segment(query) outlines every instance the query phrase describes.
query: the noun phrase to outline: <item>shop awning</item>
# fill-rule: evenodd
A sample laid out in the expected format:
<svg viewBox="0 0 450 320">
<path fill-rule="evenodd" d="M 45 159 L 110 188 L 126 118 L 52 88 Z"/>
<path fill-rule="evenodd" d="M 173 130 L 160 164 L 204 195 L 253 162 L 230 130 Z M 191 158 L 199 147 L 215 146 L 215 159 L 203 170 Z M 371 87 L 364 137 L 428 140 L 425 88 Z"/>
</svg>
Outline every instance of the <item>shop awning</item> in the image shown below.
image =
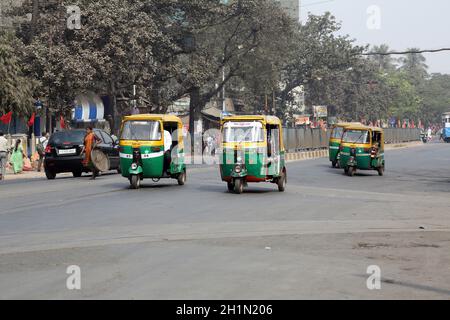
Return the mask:
<svg viewBox="0 0 450 320">
<path fill-rule="evenodd" d="M 75 100 L 75 107 L 72 112 L 72 119 L 77 122 L 95 122 L 104 121 L 104 105 L 100 97 L 93 93 L 78 95 Z"/>
</svg>

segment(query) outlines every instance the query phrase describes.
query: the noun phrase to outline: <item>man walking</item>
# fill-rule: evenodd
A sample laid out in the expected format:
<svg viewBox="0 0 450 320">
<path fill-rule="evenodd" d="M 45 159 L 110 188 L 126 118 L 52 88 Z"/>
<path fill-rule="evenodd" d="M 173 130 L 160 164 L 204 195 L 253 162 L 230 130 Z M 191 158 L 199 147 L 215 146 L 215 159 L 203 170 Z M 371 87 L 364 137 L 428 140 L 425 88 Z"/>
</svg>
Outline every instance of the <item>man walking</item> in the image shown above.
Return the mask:
<svg viewBox="0 0 450 320">
<path fill-rule="evenodd" d="M 6 168 L 7 160 L 9 149 L 9 144 L 8 140 L 4 137 L 4 133 L 0 130 L 0 180 L 3 180 L 5 176 L 6 172 Z"/>
<path fill-rule="evenodd" d="M 42 166 L 44 160 L 45 154 L 45 150 L 48 144 L 49 140 L 49 134 L 45 132 L 41 135 L 43 136 L 39 138 L 39 142 L 37 146 L 37 151 L 39 156 L 38 169 L 38 170 L 36 171 L 41 172 Z"/>
</svg>

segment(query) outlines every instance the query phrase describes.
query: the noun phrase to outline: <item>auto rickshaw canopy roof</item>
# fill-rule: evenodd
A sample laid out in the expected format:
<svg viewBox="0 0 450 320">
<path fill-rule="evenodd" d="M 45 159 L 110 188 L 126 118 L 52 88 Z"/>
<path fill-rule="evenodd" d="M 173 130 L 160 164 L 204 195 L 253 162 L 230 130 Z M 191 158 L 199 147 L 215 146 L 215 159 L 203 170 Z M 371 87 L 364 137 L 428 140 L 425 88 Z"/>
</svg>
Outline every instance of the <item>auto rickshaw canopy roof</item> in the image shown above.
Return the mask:
<svg viewBox="0 0 450 320">
<path fill-rule="evenodd" d="M 281 121 L 278 117 L 274 116 L 256 115 L 241 115 L 237 116 L 228 116 L 222 119 L 221 123 L 222 125 L 226 122 L 233 121 L 260 121 L 264 123 L 264 124 L 277 125 L 282 125 Z"/>
<path fill-rule="evenodd" d="M 335 127 L 340 127 L 344 128 L 354 126 L 363 126 L 363 124 L 358 122 L 344 122 L 340 123 L 337 123 L 332 126 Z"/>
<path fill-rule="evenodd" d="M 345 130 L 360 130 L 362 131 L 367 130 L 365 131 L 379 132 L 383 133 L 384 131 L 382 128 L 374 127 L 365 126 L 361 124 L 359 125 L 352 125 L 345 127 Z"/>
<path fill-rule="evenodd" d="M 138 115 L 133 115 L 124 117 L 123 121 L 132 121 L 134 120 L 139 121 L 143 121 L 147 120 L 150 121 L 154 121 L 173 122 L 182 123 L 182 120 L 178 117 L 173 115 L 161 114 L 140 114 Z"/>
</svg>

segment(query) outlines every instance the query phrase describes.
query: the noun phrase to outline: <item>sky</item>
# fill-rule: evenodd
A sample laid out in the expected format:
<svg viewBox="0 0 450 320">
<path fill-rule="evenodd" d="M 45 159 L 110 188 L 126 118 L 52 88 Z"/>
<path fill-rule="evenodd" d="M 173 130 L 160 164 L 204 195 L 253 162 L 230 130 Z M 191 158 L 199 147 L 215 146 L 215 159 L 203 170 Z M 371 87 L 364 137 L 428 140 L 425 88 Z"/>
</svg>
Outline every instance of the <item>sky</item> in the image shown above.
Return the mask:
<svg viewBox="0 0 450 320">
<path fill-rule="evenodd" d="M 388 44 L 391 50 L 402 51 L 408 48 L 435 49 L 446 47 L 450 49 L 450 0 L 315 0 L 301 0 L 301 20 L 305 21 L 309 12 L 316 14 L 321 14 L 327 11 L 331 12 L 342 25 L 341 34 L 348 34 L 351 38 L 356 39 L 356 43 L 360 45 L 369 44 L 373 45 Z M 430 73 L 450 73 L 450 51 L 441 53 L 425 54 Z"/>
</svg>

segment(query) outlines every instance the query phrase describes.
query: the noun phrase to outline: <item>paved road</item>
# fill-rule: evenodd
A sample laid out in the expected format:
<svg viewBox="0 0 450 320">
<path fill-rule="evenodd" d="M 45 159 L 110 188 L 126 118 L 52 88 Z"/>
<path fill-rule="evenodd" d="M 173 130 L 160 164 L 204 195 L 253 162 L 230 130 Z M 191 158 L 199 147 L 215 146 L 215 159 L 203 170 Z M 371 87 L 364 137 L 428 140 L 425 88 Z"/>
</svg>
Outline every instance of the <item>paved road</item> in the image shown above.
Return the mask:
<svg viewBox="0 0 450 320">
<path fill-rule="evenodd" d="M 375 171 L 349 178 L 340 170 L 331 169 L 326 159 L 289 163 L 289 182 L 286 194 L 277 192 L 274 185 L 251 185 L 242 196 L 227 193 L 216 168 L 197 168 L 190 171 L 188 184 L 184 187 L 177 186 L 175 181 L 149 182 L 139 191 L 128 190 L 128 181 L 116 175 L 103 176 L 98 180 L 63 178 L 52 181 L 40 180 L 8 182 L 0 186 L 0 298 L 63 299 L 168 299 L 332 299 L 450 298 L 450 145 L 432 144 L 409 149 L 387 151 L 387 175 L 379 178 Z M 369 291 L 366 285 L 366 268 L 374 264 L 382 268 L 382 290 Z M 69 291 L 66 287 L 66 267 L 77 264 L 81 269 L 81 290 Z"/>
</svg>

